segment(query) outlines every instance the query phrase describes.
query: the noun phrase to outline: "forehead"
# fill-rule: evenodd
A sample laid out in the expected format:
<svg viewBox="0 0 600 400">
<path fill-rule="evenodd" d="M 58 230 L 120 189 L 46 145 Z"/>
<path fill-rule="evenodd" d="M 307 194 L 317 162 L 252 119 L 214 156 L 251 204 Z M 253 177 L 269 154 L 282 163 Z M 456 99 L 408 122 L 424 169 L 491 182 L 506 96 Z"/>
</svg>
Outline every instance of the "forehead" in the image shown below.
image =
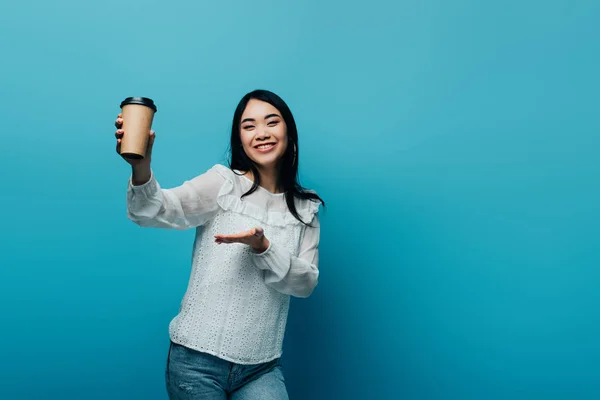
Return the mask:
<svg viewBox="0 0 600 400">
<path fill-rule="evenodd" d="M 275 107 L 268 103 L 260 100 L 251 99 L 248 103 L 242 115 L 242 119 L 247 118 L 260 118 L 265 116 L 271 114 L 275 113 L 280 115 L 279 111 Z"/>
</svg>

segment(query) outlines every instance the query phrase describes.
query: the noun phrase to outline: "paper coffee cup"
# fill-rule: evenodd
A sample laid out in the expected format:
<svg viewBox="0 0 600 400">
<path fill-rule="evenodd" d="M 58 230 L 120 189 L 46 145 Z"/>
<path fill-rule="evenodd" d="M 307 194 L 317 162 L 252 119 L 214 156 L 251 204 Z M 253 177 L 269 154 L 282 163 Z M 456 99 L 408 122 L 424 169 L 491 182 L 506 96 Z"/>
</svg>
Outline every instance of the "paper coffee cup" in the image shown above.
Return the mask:
<svg viewBox="0 0 600 400">
<path fill-rule="evenodd" d="M 152 99 L 144 97 L 127 97 L 121 104 L 123 123 L 122 128 L 124 132 L 121 142 L 120 153 L 122 157 L 133 159 L 145 159 L 147 146 L 154 116 L 157 110 L 157 108 Z"/>
</svg>

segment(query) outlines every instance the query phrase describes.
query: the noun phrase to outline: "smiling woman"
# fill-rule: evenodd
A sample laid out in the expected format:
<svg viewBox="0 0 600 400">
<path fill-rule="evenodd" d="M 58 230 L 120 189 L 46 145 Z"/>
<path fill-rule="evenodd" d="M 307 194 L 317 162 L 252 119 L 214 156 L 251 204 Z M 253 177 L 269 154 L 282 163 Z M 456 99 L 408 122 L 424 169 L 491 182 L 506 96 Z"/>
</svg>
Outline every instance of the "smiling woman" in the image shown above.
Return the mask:
<svg viewBox="0 0 600 400">
<path fill-rule="evenodd" d="M 263 179 L 264 186 L 271 192 L 278 192 L 277 177 L 278 160 L 283 158 L 288 146 L 287 126 L 277 109 L 270 103 L 255 99 L 251 99 L 244 110 L 241 123 L 240 136 L 243 150 L 262 173 L 261 175 L 268 180 Z M 252 172 L 250 176 L 254 176 Z"/>
<path fill-rule="evenodd" d="M 150 130 L 145 159 L 122 158 L 133 166 L 127 193 L 128 217 L 140 226 L 176 229 L 196 229 L 192 270 L 188 286 L 179 311 L 169 326 L 171 343 L 166 370 L 166 384 L 170 399 L 223 399 L 288 398 L 280 360 L 290 300 L 290 296 L 309 297 L 319 281 L 318 252 L 320 238 L 319 203 L 326 205 L 314 191 L 302 188 L 297 182 L 298 160 L 298 134 L 292 113 L 280 97 L 270 91 L 258 90 L 243 96 L 234 113 L 231 134 L 231 158 L 229 167 L 219 164 L 177 187 L 166 189 L 161 188 L 150 166 L 152 150 L 156 135 Z M 124 136 L 123 117 L 120 113 L 116 121 L 117 152 Z"/>
</svg>

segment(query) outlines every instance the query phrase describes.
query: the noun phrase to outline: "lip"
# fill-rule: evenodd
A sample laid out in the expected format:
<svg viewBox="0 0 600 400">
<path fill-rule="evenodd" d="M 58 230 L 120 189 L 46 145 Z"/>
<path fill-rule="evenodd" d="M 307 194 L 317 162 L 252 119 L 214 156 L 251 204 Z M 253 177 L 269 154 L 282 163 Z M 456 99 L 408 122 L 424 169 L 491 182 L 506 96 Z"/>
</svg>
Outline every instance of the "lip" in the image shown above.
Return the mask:
<svg viewBox="0 0 600 400">
<path fill-rule="evenodd" d="M 255 150 L 262 153 L 266 153 L 272 151 L 277 145 L 277 143 L 265 143 L 258 145 L 259 146 L 267 144 L 271 144 L 274 145 L 269 148 L 265 149 L 261 149 L 257 147 L 254 147 Z"/>
</svg>

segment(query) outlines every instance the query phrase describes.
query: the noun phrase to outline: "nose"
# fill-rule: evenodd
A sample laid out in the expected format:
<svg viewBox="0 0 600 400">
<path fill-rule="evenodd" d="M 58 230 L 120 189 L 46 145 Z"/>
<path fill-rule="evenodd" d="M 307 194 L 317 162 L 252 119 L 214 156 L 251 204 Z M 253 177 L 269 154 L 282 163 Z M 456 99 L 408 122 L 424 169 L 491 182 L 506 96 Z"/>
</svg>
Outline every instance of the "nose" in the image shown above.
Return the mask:
<svg viewBox="0 0 600 400">
<path fill-rule="evenodd" d="M 267 131 L 267 130 L 261 127 L 256 129 L 256 138 L 258 139 L 265 138 L 269 138 L 270 136 L 270 135 Z"/>
</svg>

